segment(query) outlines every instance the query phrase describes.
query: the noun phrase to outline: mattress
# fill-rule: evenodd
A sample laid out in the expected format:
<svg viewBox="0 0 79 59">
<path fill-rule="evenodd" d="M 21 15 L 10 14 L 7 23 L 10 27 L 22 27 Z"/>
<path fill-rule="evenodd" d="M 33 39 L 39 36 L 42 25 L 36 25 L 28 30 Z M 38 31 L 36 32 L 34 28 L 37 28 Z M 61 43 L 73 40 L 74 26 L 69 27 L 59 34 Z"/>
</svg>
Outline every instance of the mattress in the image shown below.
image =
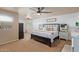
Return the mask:
<svg viewBox="0 0 79 59">
<path fill-rule="evenodd" d="M 37 35 L 42 37 L 49 38 L 51 41 L 52 44 L 54 38 L 58 36 L 58 31 L 32 31 L 32 34 Z"/>
</svg>

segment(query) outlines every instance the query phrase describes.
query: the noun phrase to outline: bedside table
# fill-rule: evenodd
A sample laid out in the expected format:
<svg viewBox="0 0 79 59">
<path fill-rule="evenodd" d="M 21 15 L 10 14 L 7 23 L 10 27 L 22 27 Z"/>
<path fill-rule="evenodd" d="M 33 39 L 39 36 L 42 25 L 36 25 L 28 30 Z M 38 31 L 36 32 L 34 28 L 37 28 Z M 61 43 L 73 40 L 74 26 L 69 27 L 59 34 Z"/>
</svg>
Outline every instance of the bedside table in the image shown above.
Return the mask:
<svg viewBox="0 0 79 59">
<path fill-rule="evenodd" d="M 63 39 L 69 39 L 68 32 L 59 32 L 59 37 Z"/>
</svg>

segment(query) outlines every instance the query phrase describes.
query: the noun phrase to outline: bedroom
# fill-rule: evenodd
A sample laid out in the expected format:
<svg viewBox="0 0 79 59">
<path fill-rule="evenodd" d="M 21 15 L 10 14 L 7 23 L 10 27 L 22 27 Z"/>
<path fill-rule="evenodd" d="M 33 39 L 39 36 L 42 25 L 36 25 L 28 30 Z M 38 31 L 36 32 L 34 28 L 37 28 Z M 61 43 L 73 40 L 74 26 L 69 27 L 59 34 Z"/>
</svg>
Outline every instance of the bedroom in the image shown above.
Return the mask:
<svg viewBox="0 0 79 59">
<path fill-rule="evenodd" d="M 44 52 L 48 51 L 47 52 L 49 51 L 54 52 L 65 52 L 78 51 L 78 50 L 77 46 L 78 47 L 77 45 L 74 49 L 74 46 L 77 44 L 74 44 L 74 39 L 78 32 L 79 32 L 78 30 L 79 28 L 78 29 L 79 24 L 78 26 L 79 18 L 78 20 L 79 16 L 79 8 L 77 7 L 24 7 L 20 8 L 22 7 L 18 8 L 19 7 L 15 8 L 19 10 L 17 11 L 18 13 L 19 21 L 16 22 L 24 24 L 24 26 L 23 33 L 22 33 L 24 36 L 24 38 L 19 40 L 19 38 L 17 41 L 15 40 L 17 42 L 10 43 L 3 45 L 0 46 L 0 50 L 3 51 L 31 51 L 35 52 L 34 51 Z M 7 10 L 9 10 L 7 9 L 11 10 L 13 9 L 6 8 L 2 8 Z M 77 25 L 76 23 L 77 21 Z M 17 38 L 13 38 L 15 39 Z M 77 37 L 76 39 L 78 39 Z M 35 40 L 32 40 L 33 39 Z"/>
</svg>

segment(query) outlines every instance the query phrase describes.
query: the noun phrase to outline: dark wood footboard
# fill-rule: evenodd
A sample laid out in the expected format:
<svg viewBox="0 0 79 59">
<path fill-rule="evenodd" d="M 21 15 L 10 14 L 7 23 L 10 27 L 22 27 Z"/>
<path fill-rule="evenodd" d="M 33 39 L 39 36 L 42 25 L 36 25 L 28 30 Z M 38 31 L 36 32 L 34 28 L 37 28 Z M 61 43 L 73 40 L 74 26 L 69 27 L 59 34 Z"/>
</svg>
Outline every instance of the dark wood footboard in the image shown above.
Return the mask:
<svg viewBox="0 0 79 59">
<path fill-rule="evenodd" d="M 31 34 L 31 39 L 33 39 L 37 41 L 45 44 L 49 46 L 50 48 L 52 46 L 51 39 L 43 37 L 37 35 Z M 58 36 L 53 39 L 55 42 L 55 39 L 59 39 L 59 36 Z"/>
<path fill-rule="evenodd" d="M 37 41 L 45 44 L 51 47 L 51 39 L 39 36 L 32 34 L 31 35 L 31 39 L 33 39 Z"/>
</svg>

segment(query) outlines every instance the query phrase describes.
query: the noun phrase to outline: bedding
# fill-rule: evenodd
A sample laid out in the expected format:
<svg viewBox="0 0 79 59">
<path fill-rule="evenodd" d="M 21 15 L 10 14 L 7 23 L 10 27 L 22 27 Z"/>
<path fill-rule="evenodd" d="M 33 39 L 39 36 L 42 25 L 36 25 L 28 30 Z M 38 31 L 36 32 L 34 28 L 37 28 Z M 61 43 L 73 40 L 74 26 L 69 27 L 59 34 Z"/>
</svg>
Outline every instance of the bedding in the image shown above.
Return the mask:
<svg viewBox="0 0 79 59">
<path fill-rule="evenodd" d="M 56 40 L 54 39 L 59 39 L 59 24 L 43 24 L 43 26 L 42 30 L 38 29 L 37 30 L 33 29 L 31 35 L 31 40 L 33 38 L 35 40 L 43 43 L 51 47 L 53 42 Z"/>
<path fill-rule="evenodd" d="M 53 39 L 58 36 L 59 36 L 58 33 L 58 31 L 32 31 L 32 34 L 43 37 L 51 39 L 50 40 L 52 44 L 54 40 Z"/>
</svg>

